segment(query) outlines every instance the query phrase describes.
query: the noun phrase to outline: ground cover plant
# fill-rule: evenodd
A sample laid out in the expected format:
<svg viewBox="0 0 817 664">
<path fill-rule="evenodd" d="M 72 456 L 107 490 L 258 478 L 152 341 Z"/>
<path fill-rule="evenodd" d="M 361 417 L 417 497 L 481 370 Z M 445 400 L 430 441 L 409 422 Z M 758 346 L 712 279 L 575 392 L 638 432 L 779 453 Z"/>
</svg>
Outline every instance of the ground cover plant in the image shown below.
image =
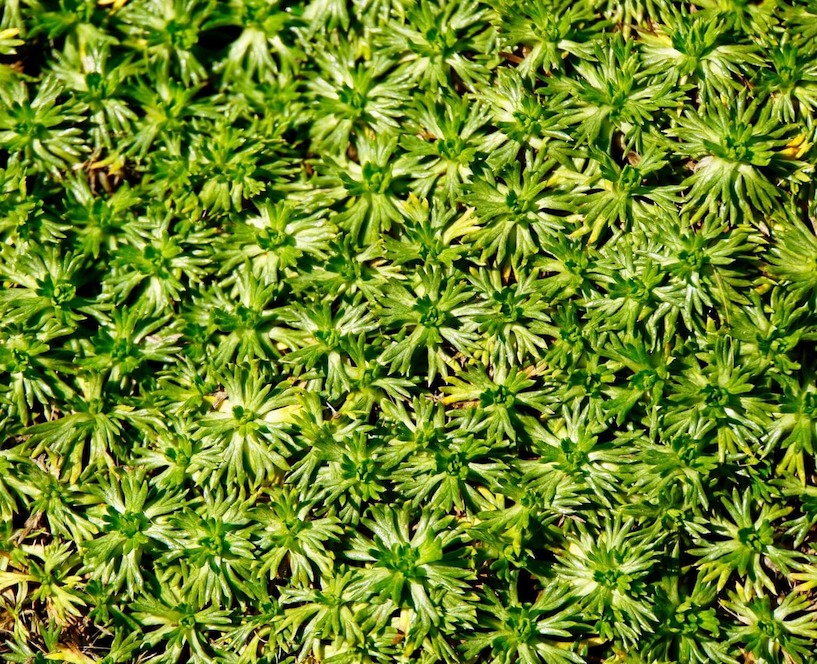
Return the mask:
<svg viewBox="0 0 817 664">
<path fill-rule="evenodd" d="M 3 0 L 0 39 L 0 655 L 7 662 L 482 663 L 807 664 L 817 662 L 817 487 L 815 480 L 817 269 L 814 122 L 817 105 L 817 3 L 767 0 L 495 0 Z"/>
</svg>

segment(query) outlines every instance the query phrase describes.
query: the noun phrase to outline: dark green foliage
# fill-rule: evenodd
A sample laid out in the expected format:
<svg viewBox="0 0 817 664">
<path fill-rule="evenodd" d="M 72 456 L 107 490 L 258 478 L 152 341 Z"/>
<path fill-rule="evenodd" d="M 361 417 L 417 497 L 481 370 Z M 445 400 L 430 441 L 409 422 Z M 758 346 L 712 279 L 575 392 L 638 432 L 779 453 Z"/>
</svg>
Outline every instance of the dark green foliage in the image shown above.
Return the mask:
<svg viewBox="0 0 817 664">
<path fill-rule="evenodd" d="M 6 0 L 0 4 L 0 659 L 11 662 L 278 663 L 623 664 L 811 664 L 817 661 L 817 382 L 817 198 L 814 185 L 817 89 L 817 5 L 810 1 L 516 0 Z"/>
</svg>

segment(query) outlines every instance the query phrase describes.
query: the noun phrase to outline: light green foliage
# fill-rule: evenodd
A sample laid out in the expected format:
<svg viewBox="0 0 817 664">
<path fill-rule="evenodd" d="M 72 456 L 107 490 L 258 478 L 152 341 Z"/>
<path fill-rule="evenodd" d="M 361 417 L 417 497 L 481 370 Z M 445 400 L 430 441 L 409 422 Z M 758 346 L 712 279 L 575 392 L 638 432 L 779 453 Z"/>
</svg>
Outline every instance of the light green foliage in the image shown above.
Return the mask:
<svg viewBox="0 0 817 664">
<path fill-rule="evenodd" d="M 817 536 L 817 186 L 817 4 L 801 0 L 0 0 L 0 660 L 18 663 L 269 664 L 813 664 L 817 659 Z"/>
</svg>

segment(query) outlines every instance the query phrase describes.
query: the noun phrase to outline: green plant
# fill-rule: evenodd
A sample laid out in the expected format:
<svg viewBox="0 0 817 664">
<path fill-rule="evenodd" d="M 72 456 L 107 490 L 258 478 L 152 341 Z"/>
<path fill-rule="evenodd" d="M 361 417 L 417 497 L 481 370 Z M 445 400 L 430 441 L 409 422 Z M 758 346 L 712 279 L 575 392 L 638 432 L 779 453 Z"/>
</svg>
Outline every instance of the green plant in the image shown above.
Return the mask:
<svg viewBox="0 0 817 664">
<path fill-rule="evenodd" d="M 817 340 L 816 7 L 802 0 L 519 0 L 7 0 L 0 4 L 0 659 L 12 662 L 370 664 L 810 663 L 817 648 L 813 594 L 817 584 L 817 513 L 815 344 Z"/>
</svg>

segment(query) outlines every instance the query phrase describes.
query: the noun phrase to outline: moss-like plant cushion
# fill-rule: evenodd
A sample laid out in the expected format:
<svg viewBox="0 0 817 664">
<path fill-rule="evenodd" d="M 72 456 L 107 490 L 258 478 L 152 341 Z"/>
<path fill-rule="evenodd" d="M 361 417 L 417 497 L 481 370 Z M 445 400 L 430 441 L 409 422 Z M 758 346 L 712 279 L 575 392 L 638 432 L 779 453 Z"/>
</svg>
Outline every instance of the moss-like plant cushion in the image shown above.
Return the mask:
<svg viewBox="0 0 817 664">
<path fill-rule="evenodd" d="M 809 0 L 490 0 L 4 0 L 0 22 L 0 660 L 22 663 L 583 664 L 814 664 L 817 660 L 817 490 L 814 455 L 817 414 L 817 205 L 814 182 L 817 99 L 817 4 Z"/>
</svg>

